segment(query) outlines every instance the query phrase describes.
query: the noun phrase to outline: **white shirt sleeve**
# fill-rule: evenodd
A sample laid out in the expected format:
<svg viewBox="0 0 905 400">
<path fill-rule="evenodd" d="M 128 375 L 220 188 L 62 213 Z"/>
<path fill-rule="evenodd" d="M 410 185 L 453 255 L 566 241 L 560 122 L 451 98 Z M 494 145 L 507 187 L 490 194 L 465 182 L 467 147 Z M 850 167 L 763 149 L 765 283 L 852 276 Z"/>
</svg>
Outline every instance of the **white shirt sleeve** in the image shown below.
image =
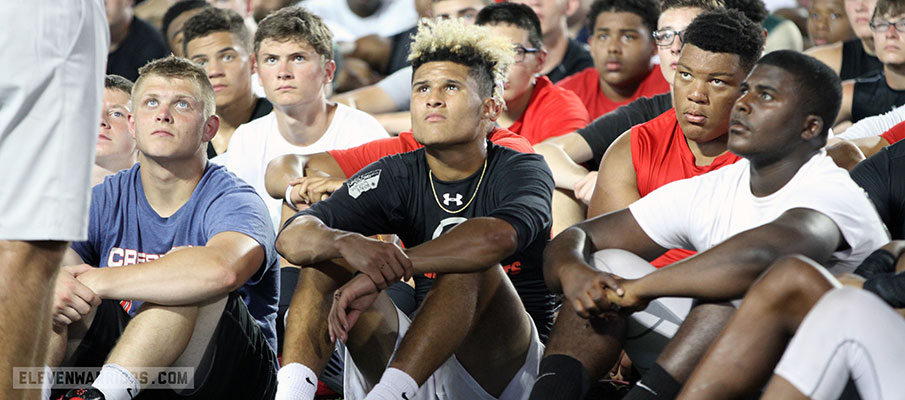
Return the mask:
<svg viewBox="0 0 905 400">
<path fill-rule="evenodd" d="M 698 177 L 668 183 L 630 205 L 629 209 L 642 230 L 656 243 L 666 249 L 682 248 L 691 250 L 695 250 L 691 237 L 691 233 L 699 231 L 696 227 L 695 220 L 702 220 L 701 216 L 694 216 L 694 209 L 712 209 L 705 204 L 695 204 L 694 196 L 696 189 Z"/>
<path fill-rule="evenodd" d="M 905 120 L 905 104 L 886 113 L 865 118 L 854 124 L 843 132 L 839 137 L 848 140 L 852 140 L 867 137 L 878 136 L 892 128 L 895 125 Z"/>
<path fill-rule="evenodd" d="M 395 72 L 376 83 L 376 86 L 384 91 L 393 101 L 397 109 L 401 111 L 410 110 L 411 94 L 413 70 L 410 65 Z"/>
</svg>

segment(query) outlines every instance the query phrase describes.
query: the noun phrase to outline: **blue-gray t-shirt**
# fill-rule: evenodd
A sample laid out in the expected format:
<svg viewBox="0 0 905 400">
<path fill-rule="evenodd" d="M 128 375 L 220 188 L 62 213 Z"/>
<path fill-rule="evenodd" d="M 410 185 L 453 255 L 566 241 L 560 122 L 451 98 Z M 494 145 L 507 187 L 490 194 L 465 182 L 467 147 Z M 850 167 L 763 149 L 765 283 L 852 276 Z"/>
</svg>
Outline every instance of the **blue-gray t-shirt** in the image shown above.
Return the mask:
<svg viewBox="0 0 905 400">
<path fill-rule="evenodd" d="M 208 163 L 204 174 L 187 203 L 168 218 L 160 217 L 147 202 L 141 181 L 139 164 L 109 177 L 93 188 L 90 210 L 88 241 L 72 243 L 72 247 L 87 264 L 99 267 L 120 267 L 151 261 L 163 256 L 173 248 L 189 246 L 204 246 L 216 234 L 229 231 L 244 234 L 256 240 L 265 250 L 265 262 L 238 291 L 271 346 L 276 349 L 275 323 L 279 294 L 278 257 L 274 248 L 274 230 L 265 204 L 252 187 L 221 166 Z M 120 304 L 133 317 L 137 311 L 141 302 L 124 299 Z"/>
</svg>

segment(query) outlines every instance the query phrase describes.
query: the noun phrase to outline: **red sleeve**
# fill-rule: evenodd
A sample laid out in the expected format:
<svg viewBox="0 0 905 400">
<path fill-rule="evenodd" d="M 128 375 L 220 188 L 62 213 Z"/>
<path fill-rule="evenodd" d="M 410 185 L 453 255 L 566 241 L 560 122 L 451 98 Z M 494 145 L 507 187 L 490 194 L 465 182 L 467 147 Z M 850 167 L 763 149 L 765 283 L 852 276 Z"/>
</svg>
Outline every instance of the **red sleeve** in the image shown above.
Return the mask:
<svg viewBox="0 0 905 400">
<path fill-rule="evenodd" d="M 399 136 L 375 140 L 352 148 L 340 150 L 332 150 L 328 152 L 336 161 L 343 171 L 346 177 L 350 177 L 366 166 L 377 160 L 388 155 L 398 154 L 418 148 L 417 144 L 414 140 L 409 132 L 403 132 Z M 413 142 L 416 147 L 411 147 Z"/>
<path fill-rule="evenodd" d="M 883 138 L 890 144 L 895 143 L 905 138 L 905 120 L 895 125 L 887 131 L 880 135 Z"/>
<path fill-rule="evenodd" d="M 489 136 L 489 140 L 498 145 L 506 147 L 524 153 L 534 153 L 533 147 L 527 139 L 520 135 L 514 133 L 505 129 L 495 128 Z"/>
<path fill-rule="evenodd" d="M 537 142 L 576 131 L 587 126 L 591 121 L 587 110 L 579 97 L 570 91 L 559 87 L 551 86 L 549 92 L 534 118 L 540 121 L 531 121 L 539 125 L 539 132 L 543 133 Z"/>
</svg>

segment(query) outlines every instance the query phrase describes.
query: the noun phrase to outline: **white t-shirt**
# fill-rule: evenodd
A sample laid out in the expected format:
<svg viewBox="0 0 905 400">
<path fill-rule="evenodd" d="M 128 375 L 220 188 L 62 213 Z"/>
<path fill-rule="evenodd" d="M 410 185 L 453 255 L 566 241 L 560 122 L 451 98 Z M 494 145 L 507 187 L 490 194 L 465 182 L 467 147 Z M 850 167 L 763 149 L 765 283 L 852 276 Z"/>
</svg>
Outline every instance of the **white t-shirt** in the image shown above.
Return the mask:
<svg viewBox="0 0 905 400">
<path fill-rule="evenodd" d="M 863 190 L 852 181 L 846 171 L 838 167 L 822 150 L 805 164 L 787 184 L 775 193 L 764 197 L 755 197 L 750 190 L 750 163 L 744 159 L 734 164 L 709 173 L 665 185 L 629 206 L 630 210 L 642 229 L 651 239 L 664 248 L 681 248 L 698 251 L 704 251 L 739 233 L 773 221 L 786 211 L 795 208 L 813 209 L 825 215 L 835 222 L 850 248 L 834 252 L 825 266 L 832 272 L 840 273 L 853 271 L 869 254 L 889 241 L 889 236 L 874 207 Z"/>
<path fill-rule="evenodd" d="M 335 42 L 351 42 L 359 38 L 373 34 L 383 37 L 390 37 L 413 27 L 417 23 L 418 17 L 413 0 L 384 0 L 382 6 L 371 16 L 363 18 L 351 11 L 346 1 L 328 0 L 305 0 L 298 4 L 322 18 L 331 31 Z"/>
<path fill-rule="evenodd" d="M 227 152 L 211 161 L 220 162 L 231 171 L 251 185 L 264 200 L 273 218 L 274 225 L 278 230 L 281 211 L 281 200 L 274 199 L 268 195 L 265 186 L 265 173 L 268 163 L 276 157 L 287 154 L 311 154 L 354 147 L 373 140 L 388 137 L 387 133 L 375 118 L 368 114 L 338 103 L 333 118 L 324 135 L 314 143 L 306 146 L 297 146 L 290 143 L 280 134 L 275 111 L 265 116 L 241 125 L 236 130 L 231 138 Z"/>
</svg>

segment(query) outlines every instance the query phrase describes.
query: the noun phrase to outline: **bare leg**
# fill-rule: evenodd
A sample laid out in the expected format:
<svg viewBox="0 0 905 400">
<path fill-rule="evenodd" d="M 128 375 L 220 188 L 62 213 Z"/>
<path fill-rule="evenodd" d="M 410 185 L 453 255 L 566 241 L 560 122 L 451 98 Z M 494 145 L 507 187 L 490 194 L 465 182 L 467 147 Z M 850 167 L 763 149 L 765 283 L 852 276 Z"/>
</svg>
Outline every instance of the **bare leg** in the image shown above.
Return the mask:
<svg viewBox="0 0 905 400">
<path fill-rule="evenodd" d="M 46 349 L 46 336 L 35 332 L 41 332 L 49 322 L 51 317 L 51 296 L 62 256 L 67 244 L 63 242 L 39 242 L 5 241 L 0 240 L 0 309 L 4 310 L 0 319 L 0 388 L 13 388 L 13 368 L 43 366 Z M 9 399 L 34 398 L 38 396 L 37 391 L 18 390 L 8 393 Z"/>
<path fill-rule="evenodd" d="M 500 267 L 496 266 L 483 272 L 467 274 L 446 274 L 438 277 L 402 342 L 390 367 L 405 371 L 420 385 L 454 353 L 461 364 L 486 392 L 493 396 L 500 395 L 524 362 L 530 345 L 530 321 L 513 286 Z"/>
<path fill-rule="evenodd" d="M 723 399 L 750 396 L 765 384 L 770 377 L 788 342 L 807 313 L 822 295 L 833 287 L 833 283 L 819 265 L 803 257 L 787 257 L 776 262 L 761 279 L 752 286 L 738 311 L 692 375 L 679 397 L 691 399 Z"/>
<path fill-rule="evenodd" d="M 552 232 L 554 236 L 569 227 L 586 219 L 586 207 L 578 200 L 574 198 L 571 191 L 565 191 L 561 189 L 556 189 L 553 193 L 552 203 L 553 219 L 553 225 Z"/>
<path fill-rule="evenodd" d="M 544 354 L 545 358 L 554 355 L 564 355 L 569 356 L 579 361 L 588 373 L 592 382 L 601 378 L 609 371 L 616 361 L 622 349 L 625 333 L 625 327 L 626 321 L 622 318 L 596 318 L 586 319 L 578 316 L 574 309 L 568 306 L 564 306 L 560 310 L 556 321 L 550 335 Z"/>
<path fill-rule="evenodd" d="M 705 303 L 693 307 L 678 330 L 657 359 L 657 363 L 662 367 L 678 382 L 685 382 L 693 372 L 695 367 L 735 312 L 735 308 L 729 304 L 721 304 Z"/>
<path fill-rule="evenodd" d="M 809 399 L 790 383 L 776 374 L 770 381 L 761 398 L 768 399 L 801 400 L 805 400 Z"/>
</svg>

